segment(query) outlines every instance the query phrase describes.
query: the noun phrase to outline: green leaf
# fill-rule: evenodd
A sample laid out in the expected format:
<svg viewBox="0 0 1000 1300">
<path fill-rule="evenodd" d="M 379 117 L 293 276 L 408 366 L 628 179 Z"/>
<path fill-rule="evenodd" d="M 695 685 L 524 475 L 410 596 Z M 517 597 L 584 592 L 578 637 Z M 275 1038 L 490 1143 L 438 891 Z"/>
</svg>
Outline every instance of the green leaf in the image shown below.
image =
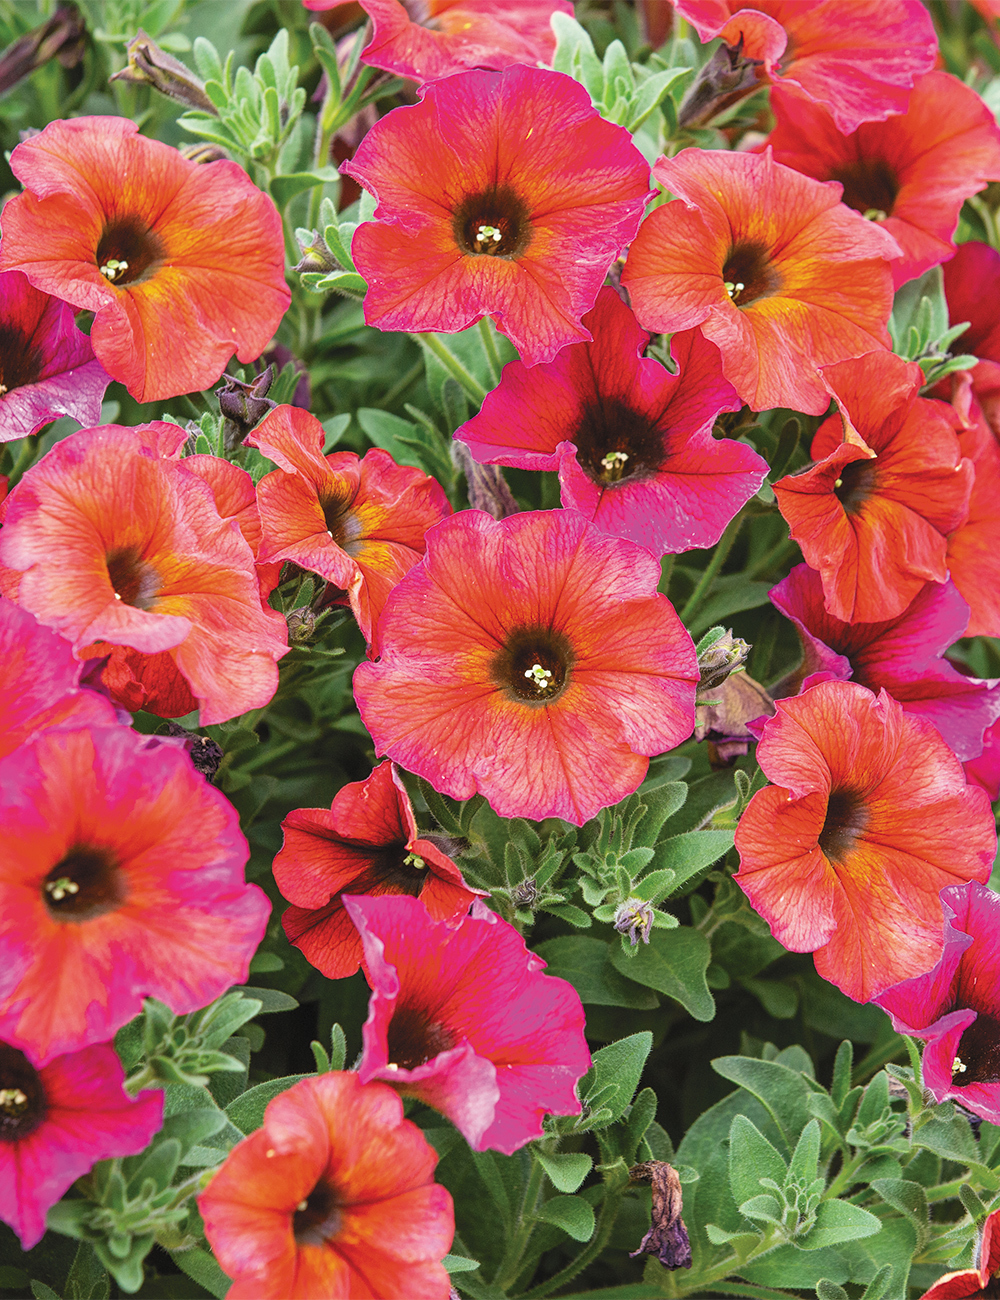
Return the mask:
<svg viewBox="0 0 1000 1300">
<path fill-rule="evenodd" d="M 740 1204 L 739 1209 L 740 1213 L 748 1218 L 774 1224 L 781 1224 L 783 1217 L 783 1209 L 774 1195 L 767 1194 L 759 1194 Z"/>
<path fill-rule="evenodd" d="M 593 1166 L 592 1157 L 584 1153 L 562 1153 L 546 1154 L 537 1149 L 535 1155 L 553 1184 L 560 1193 L 573 1193 L 580 1187 Z"/>
<path fill-rule="evenodd" d="M 881 1230 L 882 1224 L 879 1218 L 858 1206 L 842 1200 L 831 1199 L 822 1202 L 818 1208 L 816 1222 L 809 1232 L 797 1238 L 795 1244 L 803 1250 L 813 1250 L 843 1242 L 872 1236 Z"/>
<path fill-rule="evenodd" d="M 685 803 L 688 793 L 688 785 L 682 781 L 668 781 L 661 785 L 643 788 L 635 796 L 644 807 L 645 811 L 633 830 L 632 842 L 634 846 L 652 847 L 659 837 L 663 826 Z"/>
<path fill-rule="evenodd" d="M 749 1119 L 742 1115 L 738 1115 L 734 1118 L 730 1134 L 729 1165 L 730 1185 L 734 1200 L 739 1206 L 760 1194 L 760 1178 L 771 1178 L 778 1186 L 784 1186 L 787 1170 L 785 1160 Z"/>
<path fill-rule="evenodd" d="M 441 1262 L 443 1266 L 450 1275 L 474 1271 L 480 1267 L 479 1262 L 464 1256 L 449 1254 L 444 1256 Z"/>
<path fill-rule="evenodd" d="M 788 1170 L 788 1181 L 795 1180 L 804 1184 L 810 1184 L 817 1176 L 821 1139 L 819 1122 L 814 1118 L 804 1128 L 795 1149 Z"/>
<path fill-rule="evenodd" d="M 656 845 L 654 862 L 657 869 L 672 869 L 676 874 L 674 887 L 675 891 L 691 878 L 714 863 L 733 846 L 734 830 L 696 830 L 661 841 Z"/>
<path fill-rule="evenodd" d="M 612 947 L 602 940 L 576 935 L 567 935 L 537 945 L 536 952 L 547 963 L 548 973 L 567 980 L 575 987 L 583 1003 L 591 1005 L 614 1006 L 640 1010 L 654 1010 L 660 1003 L 651 990 L 624 977 L 611 965 L 609 957 Z"/>
<path fill-rule="evenodd" d="M 793 1151 L 799 1136 L 813 1115 L 807 1101 L 814 1094 L 800 1072 L 776 1061 L 767 1061 L 741 1056 L 727 1056 L 711 1061 L 712 1068 L 723 1077 L 741 1086 L 758 1098 L 768 1111 L 785 1141 L 789 1154 Z"/>
<path fill-rule="evenodd" d="M 601 1102 L 612 1112 L 608 1123 L 620 1118 L 632 1101 L 652 1044 L 652 1034 L 647 1031 L 635 1034 L 606 1046 L 594 1054 L 592 1067 L 580 1084 L 579 1093 L 584 1102 L 588 1102 L 588 1097 L 608 1086 L 613 1086 L 615 1091 Z"/>
<path fill-rule="evenodd" d="M 290 1088 L 299 1081 L 310 1076 L 297 1074 L 260 1083 L 235 1099 L 226 1109 L 226 1113 L 232 1123 L 244 1134 L 249 1134 L 262 1126 L 265 1107 L 271 1099 Z"/>
<path fill-rule="evenodd" d="M 339 174 L 333 166 L 325 166 L 309 172 L 300 172 L 272 177 L 269 188 L 278 210 L 282 210 L 297 195 L 316 186 L 336 182 L 339 178 Z"/>
<path fill-rule="evenodd" d="M 627 1123 L 626 1153 L 630 1163 L 635 1157 L 639 1145 L 656 1115 L 658 1100 L 656 1093 L 648 1086 L 638 1094 L 628 1114 Z"/>
<path fill-rule="evenodd" d="M 796 1013 L 799 1001 L 797 989 L 788 984 L 780 981 L 768 979 L 745 979 L 741 981 L 745 989 L 757 998 L 766 1012 L 776 1019 L 791 1019 Z"/>
<path fill-rule="evenodd" d="M 336 292 L 359 299 L 365 296 L 368 288 L 367 283 L 358 273 L 343 271 L 325 274 L 318 272 L 306 272 L 301 275 L 302 284 L 311 291 L 317 293 Z"/>
<path fill-rule="evenodd" d="M 552 60 L 553 68 L 570 76 L 584 84 L 596 105 L 600 103 L 604 82 L 604 69 L 594 50 L 593 44 L 587 32 L 575 19 L 564 13 L 556 12 L 551 16 L 551 25 L 557 41 Z"/>
<path fill-rule="evenodd" d="M 704 976 L 711 959 L 711 945 L 703 933 L 690 927 L 683 926 L 672 930 L 653 929 L 648 944 L 641 944 L 630 958 L 619 946 L 611 950 L 611 964 L 620 973 L 635 982 L 647 986 L 676 1000 L 696 1019 L 703 1022 L 711 1021 L 715 1013 L 715 1004 Z"/>
<path fill-rule="evenodd" d="M 571 1196 L 557 1196 L 544 1203 L 537 1212 L 537 1217 L 560 1228 L 575 1241 L 585 1242 L 589 1240 L 593 1234 L 595 1226 L 595 1218 L 592 1206 L 581 1197 Z"/>
<path fill-rule="evenodd" d="M 299 1004 L 295 998 L 288 994 L 279 990 L 242 986 L 237 986 L 230 990 L 230 993 L 236 992 L 241 994 L 245 997 L 255 999 L 261 1003 L 260 1010 L 254 1014 L 267 1014 L 294 1010 Z"/>
<path fill-rule="evenodd" d="M 44 1283 L 36 1279 L 32 1279 L 30 1284 L 32 1293 L 34 1300 L 61 1300 L 57 1293 Z"/>
<path fill-rule="evenodd" d="M 930 1218 L 928 1205 L 924 1188 L 918 1183 L 904 1179 L 890 1178 L 883 1178 L 871 1181 L 871 1186 L 885 1202 L 905 1215 L 913 1225 L 917 1236 L 917 1253 L 922 1252 L 930 1236 Z"/>
<path fill-rule="evenodd" d="M 373 408 L 363 408 L 356 411 L 358 422 L 362 429 L 374 445 L 388 452 L 397 463 L 423 469 L 424 465 L 419 457 L 407 443 L 415 438 L 417 431 L 416 425 L 390 413 Z"/>
<path fill-rule="evenodd" d="M 824 1278 L 820 1280 L 817 1284 L 816 1290 L 817 1300 L 849 1300 L 848 1293 L 840 1286 Z"/>
<path fill-rule="evenodd" d="M 80 1242 L 65 1284 L 66 1300 L 110 1300 L 110 1277 L 99 1260 L 88 1242 Z"/>
<path fill-rule="evenodd" d="M 186 1250 L 170 1251 L 171 1257 L 181 1270 L 194 1281 L 218 1300 L 223 1300 L 232 1285 L 232 1279 L 225 1274 L 212 1255 L 196 1246 Z"/>
</svg>

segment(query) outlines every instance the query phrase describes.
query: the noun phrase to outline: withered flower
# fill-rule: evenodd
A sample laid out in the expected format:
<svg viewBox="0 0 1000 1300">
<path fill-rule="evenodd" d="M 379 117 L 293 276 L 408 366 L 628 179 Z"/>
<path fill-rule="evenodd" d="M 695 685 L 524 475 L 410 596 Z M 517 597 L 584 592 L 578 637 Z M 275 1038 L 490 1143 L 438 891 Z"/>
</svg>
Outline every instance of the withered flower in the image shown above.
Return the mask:
<svg viewBox="0 0 1000 1300">
<path fill-rule="evenodd" d="M 692 1254 L 687 1230 L 681 1217 L 682 1207 L 682 1192 L 678 1174 L 669 1163 L 654 1160 L 635 1165 L 629 1169 L 630 1182 L 650 1182 L 652 1187 L 652 1207 L 651 1226 L 636 1251 L 629 1253 L 632 1259 L 646 1253 L 656 1255 L 662 1265 L 671 1270 L 692 1267 Z"/>
</svg>

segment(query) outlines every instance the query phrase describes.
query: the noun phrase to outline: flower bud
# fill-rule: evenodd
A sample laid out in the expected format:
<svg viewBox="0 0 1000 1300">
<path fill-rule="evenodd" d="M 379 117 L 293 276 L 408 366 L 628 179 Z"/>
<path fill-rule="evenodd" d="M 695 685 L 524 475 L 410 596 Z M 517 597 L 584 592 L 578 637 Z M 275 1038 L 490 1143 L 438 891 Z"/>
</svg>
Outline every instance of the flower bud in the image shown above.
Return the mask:
<svg viewBox="0 0 1000 1300">
<path fill-rule="evenodd" d="M 189 161 L 199 164 L 223 160 L 230 160 L 230 156 L 222 147 L 208 141 L 201 141 L 181 145 L 178 149 L 179 154 Z"/>
<path fill-rule="evenodd" d="M 678 111 L 678 125 L 684 130 L 704 124 L 725 108 L 758 87 L 756 70 L 764 61 L 746 58 L 742 55 L 743 35 L 735 46 L 720 45 L 702 69 L 684 97 Z"/>
<path fill-rule="evenodd" d="M 269 411 L 275 408 L 276 403 L 266 397 L 275 376 L 274 365 L 270 365 L 248 383 L 226 374 L 225 382 L 217 392 L 220 410 L 227 423 L 224 432 L 225 447 L 231 449 L 241 444 L 245 438 L 260 422 Z"/>
<path fill-rule="evenodd" d="M 650 902 L 633 896 L 620 905 L 615 914 L 614 927 L 619 933 L 628 935 L 633 947 L 637 946 L 640 938 L 648 945 L 650 932 L 653 926 L 654 912 Z"/>
<path fill-rule="evenodd" d="M 629 1168 L 630 1182 L 650 1182 L 652 1186 L 652 1205 L 651 1226 L 636 1251 L 629 1253 L 632 1258 L 645 1254 L 655 1254 L 662 1265 L 671 1270 L 692 1267 L 692 1254 L 687 1230 L 681 1217 L 682 1207 L 682 1195 L 679 1177 L 671 1165 L 660 1161 L 648 1161 Z"/>
<path fill-rule="evenodd" d="M 700 676 L 699 693 L 715 690 L 733 673 L 742 670 L 749 656 L 751 646 L 740 638 L 734 638 L 731 629 L 724 631 L 720 628 L 714 628 L 702 638 L 697 648 Z"/>
<path fill-rule="evenodd" d="M 468 447 L 464 442 L 456 441 L 452 447 L 452 459 L 463 471 L 466 477 L 469 501 L 471 508 L 482 510 L 499 520 L 519 512 L 520 508 L 513 496 L 499 466 L 481 464 L 474 460 Z"/>
<path fill-rule="evenodd" d="M 26 33 L 7 48 L 0 59 L 0 94 L 4 93 L 55 56 L 64 67 L 73 67 L 81 61 L 85 47 L 85 25 L 80 15 L 74 7 L 59 8 L 50 19 Z"/>
<path fill-rule="evenodd" d="M 287 616 L 287 622 L 289 641 L 293 644 L 299 644 L 309 641 L 314 633 L 316 622 L 316 615 L 308 605 L 291 610 Z"/>
<path fill-rule="evenodd" d="M 326 273 L 344 270 L 331 252 L 325 241 L 318 231 L 312 230 L 311 239 L 306 242 L 297 236 L 301 251 L 303 255 L 299 263 L 293 268 L 295 272 L 322 272 Z"/>
<path fill-rule="evenodd" d="M 160 48 L 141 28 L 126 47 L 128 64 L 108 80 L 118 80 L 133 84 L 150 84 L 162 94 L 179 102 L 190 108 L 217 116 L 217 109 L 205 92 L 204 83 L 182 63 Z"/>
</svg>

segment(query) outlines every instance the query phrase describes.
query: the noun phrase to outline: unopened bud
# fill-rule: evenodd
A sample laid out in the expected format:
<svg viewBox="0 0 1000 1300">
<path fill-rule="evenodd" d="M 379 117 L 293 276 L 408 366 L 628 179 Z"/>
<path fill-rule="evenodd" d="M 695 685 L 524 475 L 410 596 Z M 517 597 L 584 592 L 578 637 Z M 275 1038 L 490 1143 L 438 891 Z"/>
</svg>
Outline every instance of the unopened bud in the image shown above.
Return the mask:
<svg viewBox="0 0 1000 1300">
<path fill-rule="evenodd" d="M 0 60 L 0 95 L 10 89 L 36 69 L 54 57 L 65 67 L 72 67 L 79 63 L 83 55 L 86 43 L 84 22 L 77 10 L 71 7 L 59 8 L 50 19 L 26 33 L 5 49 Z"/>
<path fill-rule="evenodd" d="M 700 676 L 699 693 L 710 691 L 718 687 L 733 673 L 741 670 L 749 657 L 751 646 L 740 638 L 734 638 L 731 629 L 713 628 L 700 640 L 697 650 Z"/>
<path fill-rule="evenodd" d="M 705 65 L 685 95 L 678 110 L 678 125 L 686 130 L 708 121 L 731 104 L 758 87 L 756 70 L 764 61 L 743 57 L 743 35 L 735 46 L 720 45 Z"/>
<path fill-rule="evenodd" d="M 266 396 L 274 379 L 275 371 L 273 364 L 269 366 L 251 381 L 247 382 L 225 375 L 225 382 L 217 392 L 220 410 L 227 423 L 224 433 L 225 446 L 229 449 L 238 446 L 276 404 Z"/>
<path fill-rule="evenodd" d="M 142 29 L 129 41 L 126 48 L 128 59 L 126 66 L 108 80 L 151 85 L 162 94 L 179 102 L 190 108 L 217 116 L 217 110 L 205 92 L 204 83 L 181 62 L 160 48 Z"/>
<path fill-rule="evenodd" d="M 470 507 L 484 511 L 499 520 L 519 512 L 520 508 L 514 498 L 499 466 L 479 464 L 473 457 L 468 445 L 458 439 L 452 446 L 453 461 L 465 472 Z"/>
<path fill-rule="evenodd" d="M 204 776 L 207 781 L 211 781 L 218 770 L 223 757 L 223 751 L 219 745 L 209 737 L 190 732 L 175 722 L 166 721 L 164 728 L 167 735 L 183 740 L 185 748 L 195 769 Z"/>
<path fill-rule="evenodd" d="M 289 641 L 294 644 L 299 644 L 309 641 L 314 633 L 316 622 L 316 616 L 311 608 L 305 606 L 291 610 L 287 616 L 287 622 Z"/>
<path fill-rule="evenodd" d="M 632 897 L 620 905 L 615 913 L 614 926 L 615 930 L 622 934 L 627 934 L 633 947 L 637 946 L 640 939 L 648 945 L 650 932 L 653 927 L 654 911 L 650 903 L 643 899 Z"/>
<path fill-rule="evenodd" d="M 325 241 L 318 231 L 313 230 L 309 241 L 304 241 L 298 236 L 298 242 L 303 255 L 301 260 L 293 269 L 297 272 L 322 272 L 326 273 L 344 270 L 331 252 Z"/>
<path fill-rule="evenodd" d="M 537 900 L 539 891 L 536 882 L 532 879 L 524 879 L 511 891 L 511 899 L 517 909 L 532 909 Z"/>
<path fill-rule="evenodd" d="M 651 1226 L 636 1251 L 629 1253 L 632 1258 L 645 1254 L 656 1255 L 662 1265 L 671 1270 L 692 1267 L 692 1254 L 687 1230 L 682 1219 L 682 1192 L 678 1174 L 668 1162 L 648 1161 L 629 1168 L 630 1182 L 650 1182 L 652 1187 L 652 1205 Z"/>
<path fill-rule="evenodd" d="M 178 149 L 179 154 L 189 161 L 200 164 L 216 161 L 229 160 L 230 156 L 223 148 L 216 144 L 206 141 L 201 141 L 181 145 Z"/>
</svg>

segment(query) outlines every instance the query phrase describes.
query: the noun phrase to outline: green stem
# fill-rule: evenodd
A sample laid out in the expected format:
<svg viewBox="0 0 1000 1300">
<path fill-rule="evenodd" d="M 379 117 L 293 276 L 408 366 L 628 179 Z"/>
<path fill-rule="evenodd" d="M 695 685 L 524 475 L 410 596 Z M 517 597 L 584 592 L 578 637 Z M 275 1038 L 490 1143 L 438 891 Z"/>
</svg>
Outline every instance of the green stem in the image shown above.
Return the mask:
<svg viewBox="0 0 1000 1300">
<path fill-rule="evenodd" d="M 564 1268 L 538 1286 L 521 1294 L 519 1300 L 540 1300 L 569 1282 L 600 1255 L 608 1244 L 617 1217 L 619 1205 L 628 1183 L 616 1191 L 607 1193 L 600 1213 L 593 1237 L 580 1253 Z"/>
<path fill-rule="evenodd" d="M 541 1190 L 544 1173 L 542 1165 L 533 1151 L 531 1170 L 522 1201 L 516 1228 L 493 1281 L 493 1286 L 505 1291 L 517 1277 L 522 1259 L 536 1224 L 535 1210 Z"/>
<path fill-rule="evenodd" d="M 435 334 L 426 333 L 424 334 L 411 334 L 412 338 L 429 351 L 458 383 L 473 402 L 480 406 L 488 392 L 442 342 Z"/>
<path fill-rule="evenodd" d="M 24 437 L 19 453 L 9 476 L 9 487 L 12 489 L 35 460 L 40 439 L 40 434 L 35 434 Z"/>
<path fill-rule="evenodd" d="M 489 320 L 483 316 L 478 324 L 483 349 L 491 375 L 493 386 L 497 386 L 500 381 L 502 366 L 501 361 L 490 326 Z"/>
<path fill-rule="evenodd" d="M 942 1183 L 925 1189 L 925 1195 L 928 1202 L 934 1202 L 957 1198 L 959 1194 L 959 1189 L 969 1181 L 967 1175 L 947 1183 Z"/>
<path fill-rule="evenodd" d="M 735 541 L 743 519 L 743 515 L 738 515 L 727 527 L 691 596 L 680 613 L 681 621 L 687 624 L 699 607 L 722 567 Z"/>
<path fill-rule="evenodd" d="M 823 1199 L 834 1199 L 847 1189 L 854 1180 L 854 1175 L 867 1158 L 867 1151 L 862 1151 L 852 1159 L 848 1160 L 843 1166 L 837 1176 L 829 1186 Z"/>
<path fill-rule="evenodd" d="M 777 544 L 767 551 L 763 557 L 748 568 L 745 576 L 749 579 L 755 578 L 760 574 L 766 573 L 787 557 L 793 555 L 797 548 L 796 544 L 790 538 L 782 538 Z"/>
<path fill-rule="evenodd" d="M 379 402 L 379 408 L 384 409 L 390 406 L 420 377 L 424 370 L 424 364 L 422 358 L 394 384 Z"/>
</svg>

